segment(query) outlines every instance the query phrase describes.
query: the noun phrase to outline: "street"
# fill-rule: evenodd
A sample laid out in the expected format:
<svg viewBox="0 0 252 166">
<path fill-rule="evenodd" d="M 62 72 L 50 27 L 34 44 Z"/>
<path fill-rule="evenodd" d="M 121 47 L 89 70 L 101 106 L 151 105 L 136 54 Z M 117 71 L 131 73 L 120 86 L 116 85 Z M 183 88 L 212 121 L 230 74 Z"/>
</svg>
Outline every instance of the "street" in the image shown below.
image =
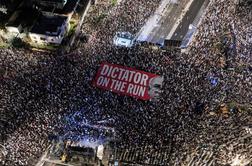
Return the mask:
<svg viewBox="0 0 252 166">
<path fill-rule="evenodd" d="M 183 39 L 186 34 L 188 30 L 189 25 L 193 23 L 195 19 L 199 20 L 200 19 L 196 16 L 202 15 L 202 13 L 207 6 L 209 2 L 209 0 L 205 0 L 201 1 L 193 0 L 188 1 L 186 0 L 182 0 L 177 2 L 168 0 L 164 0 L 164 1 L 159 8 L 155 13 L 155 15 L 151 17 L 144 27 L 141 30 L 138 37 L 137 38 L 138 41 L 147 41 L 153 43 L 159 43 L 166 39 L 179 40 L 183 40 Z"/>
</svg>

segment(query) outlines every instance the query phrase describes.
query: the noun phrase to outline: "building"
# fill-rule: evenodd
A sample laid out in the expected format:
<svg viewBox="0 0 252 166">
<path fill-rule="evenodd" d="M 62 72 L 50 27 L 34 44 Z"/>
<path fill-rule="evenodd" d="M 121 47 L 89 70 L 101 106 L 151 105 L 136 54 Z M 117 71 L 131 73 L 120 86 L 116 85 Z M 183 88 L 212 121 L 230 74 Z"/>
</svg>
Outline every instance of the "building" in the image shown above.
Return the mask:
<svg viewBox="0 0 252 166">
<path fill-rule="evenodd" d="M 7 4 L 8 0 L 0 0 L 0 12 L 5 13 L 3 14 L 7 14 L 7 10 L 8 10 Z"/>
<path fill-rule="evenodd" d="M 53 0 L 51 1 L 47 0 L 43 0 L 41 1 L 35 0 L 39 5 L 38 7 L 41 14 L 31 29 L 29 33 L 29 36 L 32 41 L 33 42 L 39 44 L 53 44 L 60 45 L 65 35 L 68 31 L 69 27 L 69 22 L 79 3 L 79 0 Z"/>
<path fill-rule="evenodd" d="M 31 27 L 33 25 L 34 21 L 39 16 L 39 12 L 35 10 L 28 8 L 21 8 L 17 10 L 16 10 L 10 17 L 5 25 L 6 30 L 11 33 L 24 33 L 28 32 L 30 26 Z"/>
<path fill-rule="evenodd" d="M 52 6 L 48 5 L 50 6 L 39 6 L 40 11 L 45 14 L 53 14 L 64 15 L 70 17 L 72 17 L 73 13 L 75 12 L 78 5 L 79 4 L 79 0 L 67 0 L 67 1 L 62 8 L 56 8 Z"/>
<path fill-rule="evenodd" d="M 7 14 L 9 12 L 13 12 L 22 1 L 20 0 L 0 0 L 0 12 L 3 12 L 1 13 Z"/>
<path fill-rule="evenodd" d="M 22 11 L 17 11 L 13 13 L 13 14 L 8 21 L 9 22 L 5 25 L 5 29 L 6 28 L 8 32 L 15 33 L 21 33 L 23 27 L 22 23 L 22 19 L 20 19 Z"/>
<path fill-rule="evenodd" d="M 8 21 L 8 17 L 5 21 L 6 22 L 5 27 L 8 32 L 20 34 L 22 33 L 24 38 L 28 32 L 28 36 L 31 40 L 31 44 L 37 45 L 44 44 L 51 44 L 60 45 L 67 33 L 69 29 L 70 20 L 71 20 L 76 10 L 79 6 L 80 0 L 0 0 L 0 11 L 8 13 L 12 15 Z M 13 6 L 14 9 L 12 12 L 14 13 L 10 13 L 9 6 Z M 19 5 L 14 7 L 12 3 L 13 2 L 19 2 Z M 4 15 L 7 16 L 7 14 Z"/>
<path fill-rule="evenodd" d="M 11 16 L 8 20 L 6 24 L 5 23 L 5 28 L 6 28 L 8 32 L 14 33 L 18 33 L 27 32 L 29 28 L 27 27 L 31 27 L 33 24 L 35 19 L 39 16 L 39 12 L 38 12 L 35 10 L 28 8 L 21 8 L 23 9 L 16 10 Z"/>
<path fill-rule="evenodd" d="M 67 2 L 67 0 L 33 0 L 33 3 L 37 5 L 38 6 L 49 7 L 53 7 L 59 9 L 63 9 Z"/>
<path fill-rule="evenodd" d="M 35 43 L 40 44 L 54 44 L 58 45 L 61 44 L 62 41 L 66 32 L 67 32 L 69 25 L 69 21 L 67 16 L 55 15 L 47 15 L 41 14 L 36 22 L 31 29 L 29 33 L 29 36 L 31 40 Z"/>
</svg>

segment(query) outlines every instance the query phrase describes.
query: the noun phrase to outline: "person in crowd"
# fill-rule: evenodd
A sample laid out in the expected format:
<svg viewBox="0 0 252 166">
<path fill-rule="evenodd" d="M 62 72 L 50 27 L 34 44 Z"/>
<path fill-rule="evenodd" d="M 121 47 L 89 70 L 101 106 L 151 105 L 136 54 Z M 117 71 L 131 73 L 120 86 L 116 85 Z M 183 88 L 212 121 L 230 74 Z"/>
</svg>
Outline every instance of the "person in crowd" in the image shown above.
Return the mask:
<svg viewBox="0 0 252 166">
<path fill-rule="evenodd" d="M 182 53 L 176 50 L 169 50 L 153 49 L 144 43 L 139 43 L 131 48 L 121 48 L 113 45 L 113 38 L 116 32 L 129 32 L 135 35 L 155 11 L 162 0 L 122 0 L 117 6 L 110 6 L 103 3 L 93 7 L 82 27 L 82 32 L 89 34 L 89 39 L 70 54 L 44 53 L 20 49 L 0 49 L 0 115 L 1 143 L 5 150 L 4 156 L 1 156 L 0 163 L 7 166 L 30 166 L 36 162 L 49 145 L 48 136 L 55 134 L 65 139 L 80 140 L 87 137 L 92 141 L 113 136 L 108 131 L 95 126 L 103 125 L 114 129 L 113 137 L 120 140 L 116 148 L 126 149 L 130 147 L 142 148 L 143 156 L 139 156 L 133 159 L 143 163 L 152 161 L 152 156 L 155 152 L 164 154 L 159 155 L 162 165 L 173 165 L 184 162 L 185 157 L 191 153 L 191 149 L 197 149 L 200 145 L 211 144 L 222 147 L 223 151 L 216 153 L 217 159 L 230 161 L 234 154 L 243 153 L 251 157 L 251 139 L 242 143 L 243 147 L 229 150 L 230 153 L 223 154 L 232 141 L 236 141 L 239 136 L 243 134 L 243 125 L 251 123 L 251 113 L 236 113 L 227 117 L 219 116 L 209 116 L 209 112 L 215 111 L 220 104 L 234 102 L 243 105 L 248 105 L 252 103 L 252 84 L 251 65 L 252 61 L 251 24 L 251 11 L 244 6 L 236 7 L 232 0 L 212 0 L 188 49 L 188 53 Z M 130 97 L 118 95 L 108 91 L 104 91 L 92 86 L 92 81 L 102 61 L 134 68 L 159 75 L 164 77 L 162 86 L 157 101 L 142 101 Z M 216 46 L 222 35 L 232 33 L 237 39 L 228 41 L 236 48 L 231 55 L 224 53 Z M 211 75 L 218 79 L 218 83 L 213 87 L 209 79 Z M 107 13 L 106 17 L 99 23 L 96 18 L 103 12 Z M 200 105 L 200 114 L 194 114 L 195 108 Z M 232 68 L 225 68 L 223 63 L 232 63 Z M 226 143 L 228 146 L 220 146 Z M 161 149 L 168 146 L 168 149 Z"/>
</svg>

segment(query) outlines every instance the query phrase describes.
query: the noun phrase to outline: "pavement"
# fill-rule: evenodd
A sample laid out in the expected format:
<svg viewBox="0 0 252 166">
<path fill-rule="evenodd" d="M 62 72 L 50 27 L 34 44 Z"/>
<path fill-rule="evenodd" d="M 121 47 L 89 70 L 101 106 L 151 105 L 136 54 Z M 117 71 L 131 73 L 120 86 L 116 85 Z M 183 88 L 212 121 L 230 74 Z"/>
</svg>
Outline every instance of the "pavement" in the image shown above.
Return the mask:
<svg viewBox="0 0 252 166">
<path fill-rule="evenodd" d="M 172 35 L 167 37 L 169 39 L 175 40 L 179 40 L 182 41 L 188 30 L 189 25 L 192 24 L 197 17 L 198 13 L 200 13 L 201 10 L 200 10 L 204 3 L 210 0 L 200 0 L 202 1 L 196 0 L 192 0 L 189 2 L 191 2 L 190 6 L 186 6 L 186 12 L 183 17 L 176 29 Z"/>
<path fill-rule="evenodd" d="M 188 30 L 189 25 L 193 23 L 195 19 L 199 20 L 200 12 L 202 16 L 203 11 L 202 8 L 205 9 L 210 0 L 163 0 L 154 15 L 149 19 L 145 25 L 140 31 L 137 37 L 136 41 L 147 41 L 153 43 L 161 43 L 165 39 L 182 40 L 186 34 Z"/>
</svg>

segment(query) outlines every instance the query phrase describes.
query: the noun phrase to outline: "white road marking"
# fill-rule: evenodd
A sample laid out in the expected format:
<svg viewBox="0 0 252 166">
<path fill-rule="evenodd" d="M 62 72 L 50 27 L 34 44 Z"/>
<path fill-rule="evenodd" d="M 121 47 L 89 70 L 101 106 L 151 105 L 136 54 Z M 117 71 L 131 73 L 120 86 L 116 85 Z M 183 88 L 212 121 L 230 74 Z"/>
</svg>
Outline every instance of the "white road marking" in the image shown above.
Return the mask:
<svg viewBox="0 0 252 166">
<path fill-rule="evenodd" d="M 179 18 L 172 28 L 170 32 L 167 37 L 167 39 L 171 39 L 171 38 L 179 25 L 182 20 L 186 14 L 192 4 L 194 0 L 190 0 L 186 5 L 184 9 L 181 13 L 181 15 L 177 18 Z"/>
<path fill-rule="evenodd" d="M 151 16 L 144 26 L 143 26 L 139 32 L 139 34 L 137 36 L 137 41 L 144 41 L 148 39 L 148 37 L 151 33 L 155 27 L 159 26 L 161 25 L 158 25 L 159 22 L 162 17 L 165 10 L 168 5 L 170 5 L 171 1 L 172 0 L 163 0 L 153 16 Z"/>
</svg>

